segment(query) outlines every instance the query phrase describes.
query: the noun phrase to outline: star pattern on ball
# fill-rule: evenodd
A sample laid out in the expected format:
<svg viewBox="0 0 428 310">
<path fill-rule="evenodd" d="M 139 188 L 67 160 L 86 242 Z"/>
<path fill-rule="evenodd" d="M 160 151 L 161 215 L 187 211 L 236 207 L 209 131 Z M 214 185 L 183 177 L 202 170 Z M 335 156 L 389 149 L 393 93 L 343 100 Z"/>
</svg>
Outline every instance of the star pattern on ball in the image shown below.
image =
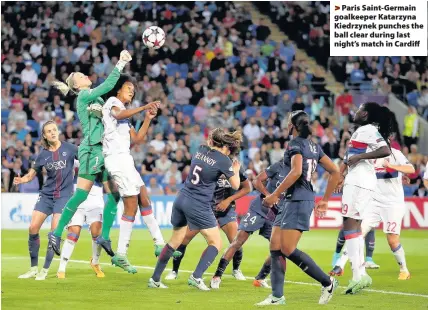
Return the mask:
<svg viewBox="0 0 428 310">
<path fill-rule="evenodd" d="M 149 41 L 149 35 L 145 35 L 147 36 L 144 36 L 143 41 L 144 39 L 144 43 L 150 42 Z"/>
</svg>

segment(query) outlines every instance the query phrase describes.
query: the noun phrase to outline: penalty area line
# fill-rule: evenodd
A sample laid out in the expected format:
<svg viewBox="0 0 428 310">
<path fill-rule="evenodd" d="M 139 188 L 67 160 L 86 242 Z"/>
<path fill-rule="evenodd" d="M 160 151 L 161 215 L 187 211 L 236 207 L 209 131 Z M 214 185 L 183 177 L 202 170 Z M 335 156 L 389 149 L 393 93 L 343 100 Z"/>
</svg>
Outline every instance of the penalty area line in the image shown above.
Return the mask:
<svg viewBox="0 0 428 310">
<path fill-rule="evenodd" d="M 428 295 L 413 293 L 400 292 L 394 291 L 390 291 L 371 289 L 364 289 L 364 291 L 375 293 L 391 295 L 407 296 L 414 297 L 428 298 Z M 319 284 L 315 283 L 304 282 L 296 281 L 285 281 L 286 284 L 302 285 L 309 286 L 319 286 Z M 15 260 L 17 259 L 21 260 L 28 259 L 28 257 L 21 256 L 17 257 L 9 257 L 5 256 L 7 257 L 2 257 L 2 260 Z M 146 266 L 140 266 L 134 265 L 134 267 L 138 269 L 149 270 L 154 270 L 154 267 Z M 69 262 L 83 264 L 89 264 L 89 261 L 79 260 L 74 260 L 70 259 Z M 180 270 L 180 272 L 185 273 L 193 273 L 193 271 L 187 270 Z M 109 263 L 100 263 L 100 265 L 107 266 L 113 266 Z M 206 272 L 205 275 L 213 275 L 215 274 Z M 227 274 L 222 277 L 234 277 L 231 275 L 227 275 Z M 55 261 L 60 261 L 60 258 L 54 258 Z M 347 287 L 341 286 L 338 287 L 344 289 Z M 171 269 L 167 267 L 166 271 L 170 271 Z M 251 278 L 246 280 L 252 280 Z"/>
</svg>

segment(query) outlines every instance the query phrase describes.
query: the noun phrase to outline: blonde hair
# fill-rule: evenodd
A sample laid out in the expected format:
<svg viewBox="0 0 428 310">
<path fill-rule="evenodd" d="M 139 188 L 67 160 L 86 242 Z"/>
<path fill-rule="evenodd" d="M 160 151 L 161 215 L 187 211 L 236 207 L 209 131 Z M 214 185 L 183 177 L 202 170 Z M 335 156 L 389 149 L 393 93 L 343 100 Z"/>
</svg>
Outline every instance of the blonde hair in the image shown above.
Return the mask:
<svg viewBox="0 0 428 310">
<path fill-rule="evenodd" d="M 58 81 L 56 81 L 52 82 L 52 85 L 56 88 L 65 96 L 70 92 L 74 94 L 77 94 L 78 91 L 75 89 L 73 77 L 75 73 L 76 72 L 72 72 L 67 78 L 65 82 L 65 83 Z"/>
</svg>

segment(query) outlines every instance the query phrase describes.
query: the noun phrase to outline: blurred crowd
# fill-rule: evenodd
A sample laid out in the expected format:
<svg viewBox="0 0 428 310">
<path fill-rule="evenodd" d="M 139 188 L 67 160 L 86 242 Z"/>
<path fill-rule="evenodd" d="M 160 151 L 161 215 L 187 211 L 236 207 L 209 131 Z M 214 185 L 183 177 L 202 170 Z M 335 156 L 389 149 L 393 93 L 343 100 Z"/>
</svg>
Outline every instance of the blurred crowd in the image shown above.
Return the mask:
<svg viewBox="0 0 428 310">
<path fill-rule="evenodd" d="M 154 100 L 161 100 L 162 106 L 148 133 L 144 144 L 132 146 L 132 155 L 151 194 L 176 194 L 188 174 L 191 157 L 199 145 L 205 141 L 211 128 L 221 127 L 233 130 L 242 130 L 244 137 L 240 159 L 245 167 L 247 176 L 252 179 L 265 168 L 281 159 L 288 141 L 287 114 L 294 110 L 305 110 L 312 116 L 312 139 L 321 145 L 326 153 L 340 164 L 350 133 L 352 117 L 357 107 L 351 90 L 335 98 L 325 87 L 325 81 L 318 72 L 310 72 L 306 63 L 295 59 L 295 47 L 290 41 L 276 42 L 270 39 L 270 30 L 265 20 L 252 20 L 250 12 L 238 2 L 178 2 L 173 4 L 152 2 L 29 2 L 24 5 L 2 2 L 2 191 L 17 191 L 10 182 L 15 175 L 26 173 L 40 148 L 40 129 L 44 122 L 53 118 L 61 129 L 61 140 L 79 144 L 82 137 L 75 109 L 75 97 L 64 97 L 51 87 L 52 81 L 65 79 L 74 70 L 88 75 L 95 86 L 103 82 L 117 62 L 120 51 L 127 48 L 134 58 L 123 71 L 136 77 L 138 81 L 132 106 L 137 107 Z M 401 135 L 397 130 L 394 145 L 407 144 L 403 150 L 418 167 L 407 194 L 411 196 L 418 187 L 427 158 L 418 154 L 415 137 L 401 141 Z M 140 41 L 144 29 L 153 23 L 163 28 L 167 36 L 165 45 L 159 50 L 147 50 Z M 320 168 L 313 176 L 314 189 L 321 193 L 327 184 L 326 175 Z M 25 192 L 36 192 L 43 183 L 44 175 L 40 174 L 33 182 L 18 189 Z M 276 6 L 289 12 L 286 19 L 291 24 L 297 15 L 306 20 L 305 13 L 298 14 L 288 4 Z M 326 12 L 308 15 L 323 29 L 329 24 L 322 17 Z M 369 73 L 362 67 L 363 81 L 379 76 L 378 71 Z M 138 129 L 142 122 L 142 115 L 132 118 L 133 125 Z M 422 94 L 425 90 L 421 73 L 418 79 Z M 299 33 L 310 30 L 299 21 Z M 353 64 L 360 63 L 362 59 L 353 59 Z M 320 2 L 319 11 L 326 5 Z M 405 58 L 409 63 L 415 59 Z"/>
</svg>

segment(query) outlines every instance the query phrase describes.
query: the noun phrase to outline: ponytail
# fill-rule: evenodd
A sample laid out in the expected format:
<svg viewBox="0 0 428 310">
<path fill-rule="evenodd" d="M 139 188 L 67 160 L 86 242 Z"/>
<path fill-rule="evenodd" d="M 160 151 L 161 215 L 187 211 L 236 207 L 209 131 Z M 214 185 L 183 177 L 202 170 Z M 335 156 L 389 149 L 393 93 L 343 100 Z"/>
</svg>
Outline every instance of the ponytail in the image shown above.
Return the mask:
<svg viewBox="0 0 428 310">
<path fill-rule="evenodd" d="M 73 94 L 77 94 L 77 92 L 74 87 L 74 82 L 73 77 L 74 73 L 73 71 L 67 78 L 65 83 L 58 81 L 56 81 L 52 82 L 52 85 L 56 88 L 65 96 L 71 91 Z"/>
</svg>

